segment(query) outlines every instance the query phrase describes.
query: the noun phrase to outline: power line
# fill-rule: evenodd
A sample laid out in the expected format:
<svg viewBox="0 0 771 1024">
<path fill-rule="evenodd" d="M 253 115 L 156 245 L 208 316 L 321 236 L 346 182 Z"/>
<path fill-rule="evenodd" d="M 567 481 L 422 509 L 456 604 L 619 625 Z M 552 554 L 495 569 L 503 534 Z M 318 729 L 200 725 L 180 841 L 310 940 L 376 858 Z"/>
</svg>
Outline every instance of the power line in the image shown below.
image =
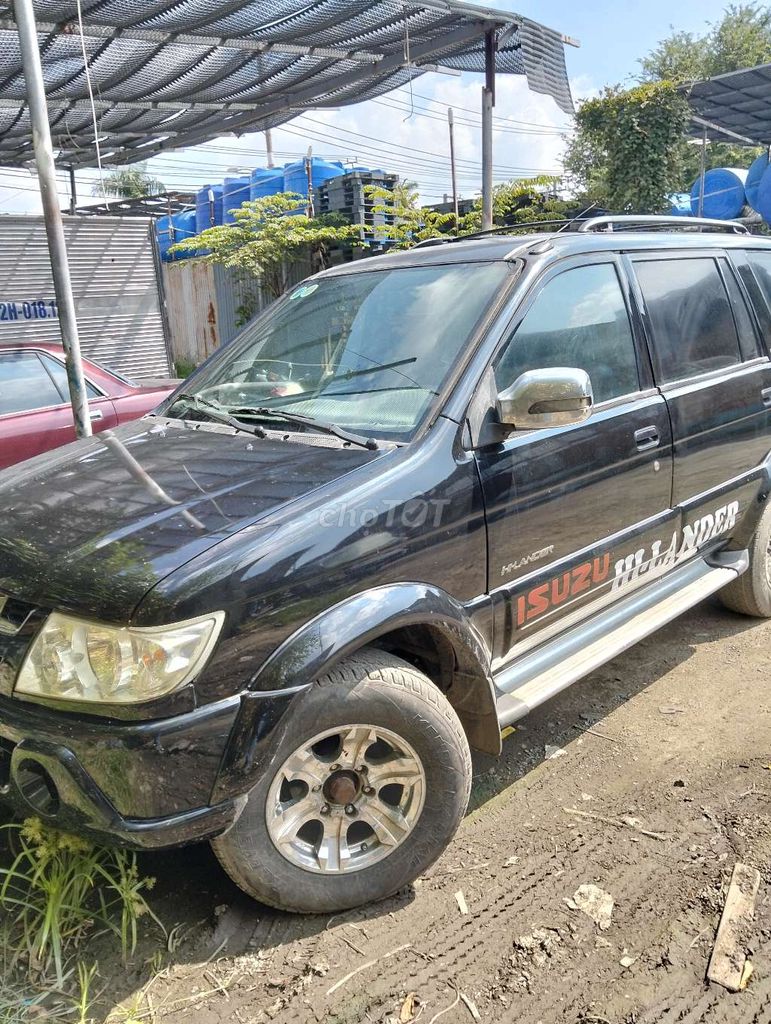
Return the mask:
<svg viewBox="0 0 771 1024">
<path fill-rule="evenodd" d="M 494 120 L 501 120 L 530 127 L 550 128 L 561 132 L 566 131 L 570 131 L 570 126 L 560 127 L 541 122 L 533 122 L 512 118 L 506 115 L 494 115 Z M 414 97 L 426 100 L 428 102 L 443 107 L 452 106 L 455 110 L 459 110 L 476 115 L 479 115 L 478 111 L 471 108 L 463 107 L 453 103 L 447 103 L 443 101 L 417 93 L 413 93 Z M 393 92 L 398 92 L 409 95 L 403 88 L 398 88 Z M 390 93 L 385 95 L 386 97 L 394 95 Z"/>
</svg>

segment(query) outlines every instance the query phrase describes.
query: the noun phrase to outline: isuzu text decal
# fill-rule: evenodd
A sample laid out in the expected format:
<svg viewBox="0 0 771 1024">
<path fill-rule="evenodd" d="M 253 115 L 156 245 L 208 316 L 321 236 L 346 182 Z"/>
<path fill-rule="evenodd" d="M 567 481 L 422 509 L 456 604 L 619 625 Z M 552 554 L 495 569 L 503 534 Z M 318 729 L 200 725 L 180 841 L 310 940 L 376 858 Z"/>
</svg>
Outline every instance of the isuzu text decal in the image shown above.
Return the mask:
<svg viewBox="0 0 771 1024">
<path fill-rule="evenodd" d="M 690 557 L 711 540 L 720 535 L 730 532 L 736 525 L 739 509 L 739 502 L 732 502 L 683 526 L 682 537 L 678 538 L 678 531 L 674 531 L 668 541 L 659 539 L 652 542 L 649 547 L 642 547 L 613 561 L 612 591 L 624 588 L 645 574 L 661 575 L 674 566 Z M 552 611 L 559 606 L 604 583 L 610 577 L 611 553 L 592 558 L 548 581 L 537 585 L 516 598 L 516 624 L 522 626 Z"/>
</svg>

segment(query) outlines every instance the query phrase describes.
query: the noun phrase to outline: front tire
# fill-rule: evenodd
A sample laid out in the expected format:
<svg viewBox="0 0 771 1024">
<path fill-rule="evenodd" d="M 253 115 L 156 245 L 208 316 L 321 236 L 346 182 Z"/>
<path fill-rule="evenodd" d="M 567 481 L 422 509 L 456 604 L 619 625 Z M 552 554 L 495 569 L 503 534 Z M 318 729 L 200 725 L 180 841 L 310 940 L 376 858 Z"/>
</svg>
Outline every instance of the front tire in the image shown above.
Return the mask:
<svg viewBox="0 0 771 1024">
<path fill-rule="evenodd" d="M 334 913 L 389 896 L 422 874 L 447 846 L 467 808 L 471 782 L 471 764 L 468 744 L 458 717 L 445 697 L 424 674 L 397 657 L 369 648 L 347 659 L 315 682 L 288 714 L 260 780 L 250 793 L 244 810 L 230 831 L 212 841 L 214 852 L 233 881 L 250 896 L 279 909 L 302 913 Z"/>
<path fill-rule="evenodd" d="M 771 504 L 763 514 L 749 546 L 750 564 L 746 572 L 730 583 L 718 593 L 723 604 L 729 609 L 745 615 L 762 618 L 771 618 Z"/>
</svg>

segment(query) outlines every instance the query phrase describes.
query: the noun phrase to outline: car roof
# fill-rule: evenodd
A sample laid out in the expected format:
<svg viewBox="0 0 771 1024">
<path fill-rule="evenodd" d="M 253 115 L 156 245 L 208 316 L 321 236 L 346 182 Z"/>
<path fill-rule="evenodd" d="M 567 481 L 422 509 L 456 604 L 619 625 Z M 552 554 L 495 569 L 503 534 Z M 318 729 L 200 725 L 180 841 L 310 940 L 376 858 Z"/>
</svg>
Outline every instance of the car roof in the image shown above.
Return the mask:
<svg viewBox="0 0 771 1024">
<path fill-rule="evenodd" d="M 763 249 L 771 252 L 771 238 L 734 232 L 658 231 L 637 231 L 543 232 L 520 235 L 501 233 L 428 245 L 420 245 L 410 249 L 342 265 L 323 272 L 320 277 L 406 267 L 512 260 L 530 255 L 551 255 L 559 257 L 597 252 L 647 250 L 665 251 L 691 249 Z"/>
</svg>

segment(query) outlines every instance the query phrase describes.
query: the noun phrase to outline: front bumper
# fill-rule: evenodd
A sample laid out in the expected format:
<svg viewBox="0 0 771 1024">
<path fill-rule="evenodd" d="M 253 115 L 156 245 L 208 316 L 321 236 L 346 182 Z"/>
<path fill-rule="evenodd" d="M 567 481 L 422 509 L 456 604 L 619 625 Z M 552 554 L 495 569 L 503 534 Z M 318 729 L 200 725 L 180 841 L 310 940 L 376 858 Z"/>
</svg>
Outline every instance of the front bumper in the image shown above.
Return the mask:
<svg viewBox="0 0 771 1024">
<path fill-rule="evenodd" d="M 35 815 L 62 829 L 88 835 L 102 842 L 140 849 L 170 847 L 210 838 L 224 831 L 234 822 L 246 802 L 245 794 L 220 796 L 219 772 L 241 705 L 241 695 L 168 719 L 146 723 L 109 722 L 58 712 L 10 698 L 0 698 L 0 799 L 22 814 Z M 266 699 L 273 720 L 276 708 Z"/>
</svg>

